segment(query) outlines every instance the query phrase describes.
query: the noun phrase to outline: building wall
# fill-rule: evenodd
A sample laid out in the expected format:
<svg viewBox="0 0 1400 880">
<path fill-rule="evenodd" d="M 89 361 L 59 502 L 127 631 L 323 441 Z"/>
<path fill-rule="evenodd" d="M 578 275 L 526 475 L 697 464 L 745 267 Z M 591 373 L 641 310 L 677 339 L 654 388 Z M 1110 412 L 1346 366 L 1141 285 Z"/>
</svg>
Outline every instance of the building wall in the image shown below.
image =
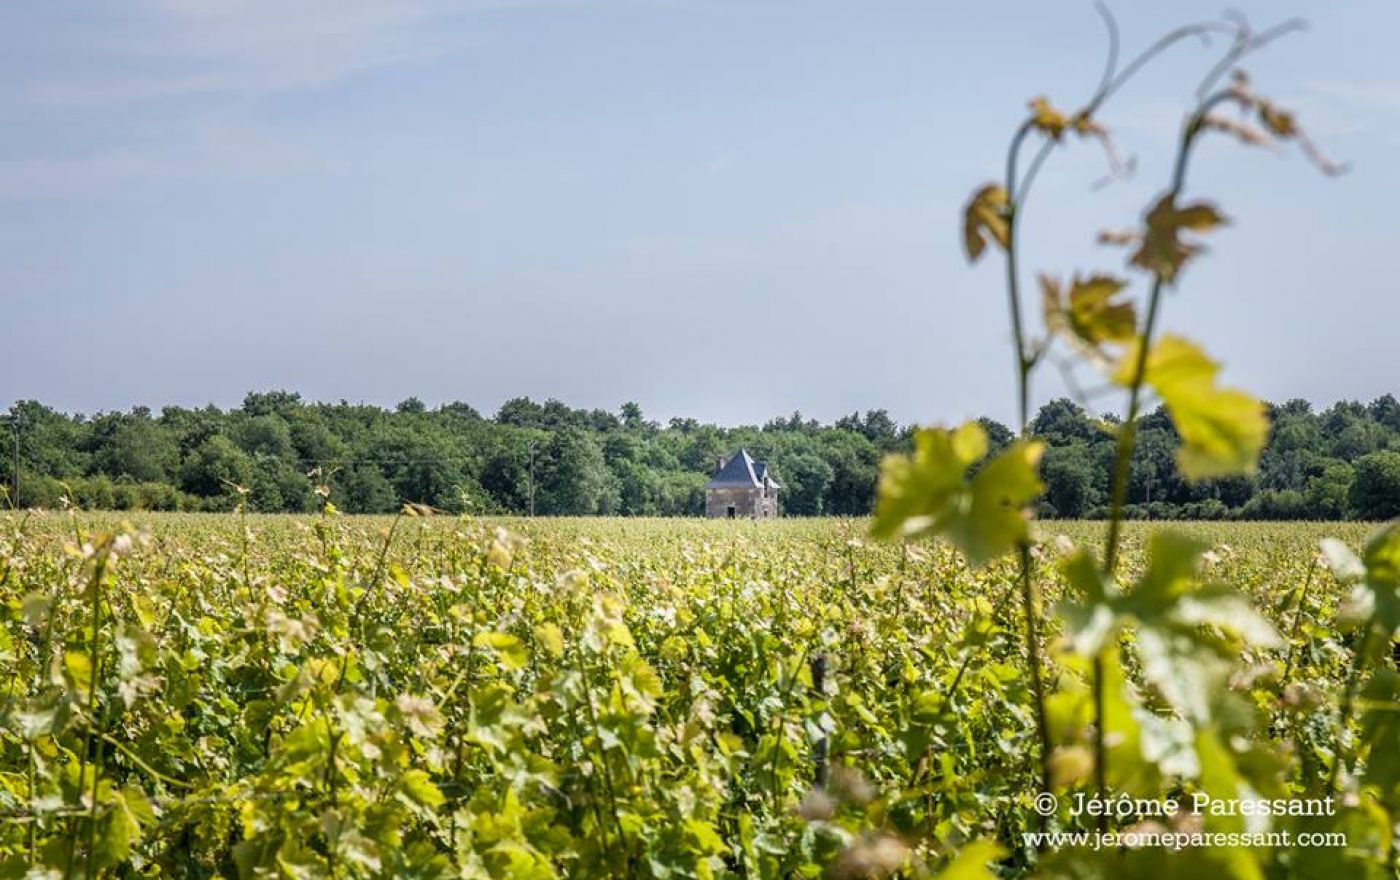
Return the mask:
<svg viewBox="0 0 1400 880">
<path fill-rule="evenodd" d="M 760 488 L 720 488 L 706 490 L 706 516 L 712 518 L 727 518 L 729 505 L 735 507 L 735 517 L 758 518 L 773 518 L 779 515 L 779 508 L 776 490 L 770 490 L 768 497 L 764 497 Z"/>
<path fill-rule="evenodd" d="M 770 489 L 766 498 L 760 497 L 759 501 L 760 507 L 760 517 L 775 518 L 780 515 L 780 509 L 778 499 L 778 490 L 774 489 Z"/>
</svg>

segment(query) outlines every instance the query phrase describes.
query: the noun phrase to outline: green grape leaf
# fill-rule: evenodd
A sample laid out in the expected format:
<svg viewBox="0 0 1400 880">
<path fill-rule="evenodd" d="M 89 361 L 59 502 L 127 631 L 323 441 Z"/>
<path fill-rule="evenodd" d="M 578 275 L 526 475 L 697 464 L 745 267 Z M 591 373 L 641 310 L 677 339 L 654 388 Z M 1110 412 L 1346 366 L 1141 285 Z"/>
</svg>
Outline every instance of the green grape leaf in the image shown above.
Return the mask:
<svg viewBox="0 0 1400 880">
<path fill-rule="evenodd" d="M 990 460 L 975 476 L 968 478 L 968 469 L 985 455 L 988 438 L 978 423 L 968 423 L 953 431 L 937 428 L 920 430 L 915 436 L 915 452 L 909 456 L 892 456 L 886 459 L 880 480 L 880 495 L 872 530 L 877 537 L 941 535 L 952 541 L 976 567 L 1004 553 L 1026 538 L 1025 506 L 1043 490 L 1036 469 L 1044 445 L 1037 442 L 1018 441 Z"/>
<path fill-rule="evenodd" d="M 914 434 L 914 453 L 910 456 L 899 455 L 887 457 L 882 466 L 879 496 L 873 527 L 875 535 L 885 537 L 897 534 L 911 535 L 936 530 L 936 517 L 965 486 L 967 469 L 986 454 L 987 442 L 985 431 L 975 423 L 968 423 L 953 431 L 940 428 L 921 429 Z"/>
<path fill-rule="evenodd" d="M 950 522 L 949 536 L 976 566 L 1008 551 L 1028 537 L 1026 507 L 1045 489 L 1036 471 L 1045 446 L 1039 442 L 1018 441 L 996 456 L 971 481 L 971 503 L 965 515 Z"/>
<path fill-rule="evenodd" d="M 1133 607 L 1150 615 L 1153 609 L 1163 607 L 1189 589 L 1201 556 L 1208 547 L 1205 543 L 1189 536 L 1170 531 L 1162 531 L 1152 534 L 1149 550 L 1148 564 L 1135 585 L 1130 602 Z"/>
<path fill-rule="evenodd" d="M 1137 324 L 1135 309 L 1131 302 L 1114 299 L 1126 285 L 1125 281 L 1106 275 L 1093 275 L 1086 278 L 1074 277 L 1066 292 L 1058 280 L 1042 274 L 1040 280 L 1046 326 L 1051 332 L 1061 336 L 1096 361 L 1105 361 L 1102 346 L 1108 343 L 1128 343 L 1136 338 Z"/>
<path fill-rule="evenodd" d="M 1178 467 L 1187 479 L 1193 481 L 1253 472 L 1268 435 L 1269 424 L 1262 402 L 1238 390 L 1220 388 L 1214 383 L 1220 367 L 1193 343 L 1179 336 L 1164 335 L 1148 353 L 1143 379 L 1162 399 L 1182 439 L 1182 445 L 1177 454 Z M 1138 357 L 1138 346 L 1133 346 L 1123 358 L 1113 379 L 1126 387 L 1132 385 Z"/>
<path fill-rule="evenodd" d="M 1057 611 L 1065 622 L 1065 632 L 1074 650 L 1085 656 L 1095 655 L 1119 628 L 1121 622 L 1116 608 L 1117 586 L 1110 580 L 1105 578 L 1097 562 L 1088 551 L 1080 551 L 1061 563 L 1061 570 L 1069 584 L 1083 597 L 1083 601 L 1067 601 L 1060 604 Z"/>
<path fill-rule="evenodd" d="M 445 799 L 438 787 L 434 784 L 426 771 L 419 769 L 411 769 L 404 772 L 400 778 L 400 784 L 405 795 L 415 803 L 430 808 L 435 808 L 442 805 Z"/>
<path fill-rule="evenodd" d="M 1377 647 L 1388 644 L 1400 627 L 1400 520 L 1396 520 L 1376 531 L 1368 540 L 1363 550 L 1362 559 L 1366 571 L 1364 584 L 1358 588 L 1369 594 L 1369 602 L 1374 610 L 1374 625 L 1380 629 L 1381 639 L 1377 641 Z"/>
<path fill-rule="evenodd" d="M 1065 624 L 1066 635 L 1074 650 L 1088 657 L 1114 645 L 1119 633 L 1130 628 L 1136 633 L 1136 646 L 1144 678 L 1153 684 L 1166 700 L 1196 722 L 1210 719 L 1212 695 L 1230 671 L 1235 648 L 1216 634 L 1231 634 L 1244 644 L 1259 647 L 1275 647 L 1281 642 L 1271 623 L 1241 594 L 1221 585 L 1199 583 L 1197 569 L 1206 544 L 1172 532 L 1159 532 L 1152 537 L 1146 567 L 1131 590 L 1120 594 L 1088 552 L 1079 553 L 1062 564 L 1062 572 L 1079 598 L 1062 602 L 1057 609 Z"/>
<path fill-rule="evenodd" d="M 488 631 L 479 633 L 472 640 L 473 646 L 487 648 L 493 652 L 503 667 L 508 670 L 517 670 L 523 668 L 529 661 L 529 651 L 518 637 L 507 633 Z"/>
<path fill-rule="evenodd" d="M 63 656 L 63 669 L 65 682 L 68 688 L 75 692 L 81 702 L 86 702 L 90 690 L 92 686 L 92 665 L 87 654 L 79 651 L 67 651 Z"/>
<path fill-rule="evenodd" d="M 1256 647 L 1278 647 L 1282 642 L 1274 627 L 1252 604 L 1243 594 L 1222 585 L 1206 585 L 1180 597 L 1174 608 L 1173 617 L 1178 624 L 1188 626 L 1211 625 L 1237 634 L 1247 643 Z"/>
<path fill-rule="evenodd" d="M 1400 741 L 1400 675 L 1391 670 L 1383 668 L 1377 670 L 1361 696 L 1361 703 L 1366 709 L 1362 719 L 1362 739 L 1368 750 L 1366 765 L 1366 782 L 1374 785 L 1391 799 L 1400 799 L 1400 751 L 1393 746 Z"/>
<path fill-rule="evenodd" d="M 395 698 L 395 706 L 407 726 L 414 735 L 426 739 L 434 738 L 441 730 L 444 724 L 444 718 L 431 699 L 406 693 L 402 693 Z"/>
<path fill-rule="evenodd" d="M 563 632 L 557 625 L 551 622 L 547 622 L 536 627 L 535 632 L 536 640 L 548 656 L 557 659 L 563 655 L 565 646 Z"/>
<path fill-rule="evenodd" d="M 1368 540 L 1364 548 L 1362 560 L 1365 567 L 1367 581 L 1376 587 L 1400 588 L 1400 520 L 1396 520 L 1380 528 Z"/>
<path fill-rule="evenodd" d="M 1196 750 L 1200 763 L 1199 787 L 1214 801 L 1236 803 L 1256 799 L 1258 795 L 1240 771 L 1234 754 L 1218 730 L 1211 726 L 1198 730 L 1196 738 Z M 1249 850 L 1242 847 L 1216 847 L 1213 854 L 1227 862 L 1229 869 L 1225 876 L 1241 878 L 1245 880 L 1263 880 L 1263 874 Z M 1226 833 L 1261 832 L 1267 830 L 1267 820 L 1239 815 L 1217 815 L 1208 812 L 1204 818 L 1205 827 L 1210 831 Z"/>
<path fill-rule="evenodd" d="M 988 867 L 989 863 L 999 861 L 1005 854 L 1004 849 L 993 840 L 978 840 L 963 846 L 954 859 L 937 876 L 937 880 L 995 880 L 999 876 Z"/>
<path fill-rule="evenodd" d="M 129 858 L 133 848 L 142 840 L 142 826 L 154 824 L 155 818 L 152 808 L 142 792 L 133 787 L 114 792 L 101 827 L 100 834 L 96 842 L 96 855 L 98 864 L 104 866 L 118 865 Z"/>
</svg>

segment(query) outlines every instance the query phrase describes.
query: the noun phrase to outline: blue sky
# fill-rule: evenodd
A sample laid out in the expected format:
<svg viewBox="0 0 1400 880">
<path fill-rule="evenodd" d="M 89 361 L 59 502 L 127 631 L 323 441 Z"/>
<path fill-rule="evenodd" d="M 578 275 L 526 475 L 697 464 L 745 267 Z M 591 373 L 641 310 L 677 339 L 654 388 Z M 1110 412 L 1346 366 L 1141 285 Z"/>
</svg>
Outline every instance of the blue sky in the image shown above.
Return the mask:
<svg viewBox="0 0 1400 880">
<path fill-rule="evenodd" d="M 290 388 L 311 399 L 466 401 L 489 413 L 518 394 L 613 409 L 631 398 L 654 418 L 684 415 L 736 425 L 798 410 L 826 421 L 858 408 L 885 407 L 904 422 L 1012 415 L 1012 379 L 1000 266 L 967 267 L 959 245 L 959 210 L 971 189 L 1000 173 L 1005 141 L 1032 95 L 1070 107 L 1092 89 L 1102 67 L 1103 29 L 1089 2 L 533 2 L 149 0 L 79 4 L 10 0 L 0 10 L 0 245 L 0 404 L 24 397 L 85 411 L 168 404 L 237 404 L 248 389 Z M 1327 152 L 1353 164 L 1351 175 L 1325 179 L 1299 157 L 1214 142 L 1200 151 L 1190 190 L 1216 198 L 1233 220 L 1166 303 L 1165 328 L 1189 332 L 1227 365 L 1224 380 L 1271 399 L 1304 396 L 1320 404 L 1398 391 L 1400 305 L 1393 260 L 1399 226 L 1400 69 L 1392 55 L 1400 6 L 1344 1 L 1240 5 L 1257 25 L 1300 14 L 1312 25 L 1247 63 L 1258 89 L 1295 108 Z M 1026 272 L 1122 267 L 1122 255 L 1092 245 L 1097 229 L 1130 225 L 1168 176 L 1169 146 L 1198 76 L 1221 46 L 1181 45 L 1106 108 L 1102 117 L 1139 165 L 1135 177 L 1092 192 L 1104 161 L 1093 145 L 1071 144 L 1055 155 L 1025 216 Z M 1181 22 L 1219 14 L 1217 2 L 1115 3 L 1126 54 Z M 1037 380 L 1037 401 L 1064 391 L 1052 370 Z"/>
</svg>

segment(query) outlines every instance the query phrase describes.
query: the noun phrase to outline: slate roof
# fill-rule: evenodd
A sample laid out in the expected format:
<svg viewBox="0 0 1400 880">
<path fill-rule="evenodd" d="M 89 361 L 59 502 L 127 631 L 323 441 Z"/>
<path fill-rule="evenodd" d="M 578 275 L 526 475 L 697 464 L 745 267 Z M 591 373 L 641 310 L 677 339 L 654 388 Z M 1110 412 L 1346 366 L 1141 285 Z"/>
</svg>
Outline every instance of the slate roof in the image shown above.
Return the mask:
<svg viewBox="0 0 1400 880">
<path fill-rule="evenodd" d="M 724 467 L 714 473 L 705 488 L 761 488 L 766 485 L 775 489 L 781 488 L 780 484 L 769 475 L 766 463 L 755 461 L 746 450 L 742 448 L 728 460 Z"/>
</svg>

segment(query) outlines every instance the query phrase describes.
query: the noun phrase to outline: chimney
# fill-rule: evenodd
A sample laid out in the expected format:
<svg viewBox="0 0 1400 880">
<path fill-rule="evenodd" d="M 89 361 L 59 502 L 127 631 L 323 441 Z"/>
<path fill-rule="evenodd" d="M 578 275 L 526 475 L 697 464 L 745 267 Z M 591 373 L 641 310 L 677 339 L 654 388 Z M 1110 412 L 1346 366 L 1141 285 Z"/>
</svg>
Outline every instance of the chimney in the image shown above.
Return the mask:
<svg viewBox="0 0 1400 880">
<path fill-rule="evenodd" d="M 727 458 L 722 455 L 717 457 L 715 471 L 717 473 L 725 467 L 727 463 Z"/>
</svg>

